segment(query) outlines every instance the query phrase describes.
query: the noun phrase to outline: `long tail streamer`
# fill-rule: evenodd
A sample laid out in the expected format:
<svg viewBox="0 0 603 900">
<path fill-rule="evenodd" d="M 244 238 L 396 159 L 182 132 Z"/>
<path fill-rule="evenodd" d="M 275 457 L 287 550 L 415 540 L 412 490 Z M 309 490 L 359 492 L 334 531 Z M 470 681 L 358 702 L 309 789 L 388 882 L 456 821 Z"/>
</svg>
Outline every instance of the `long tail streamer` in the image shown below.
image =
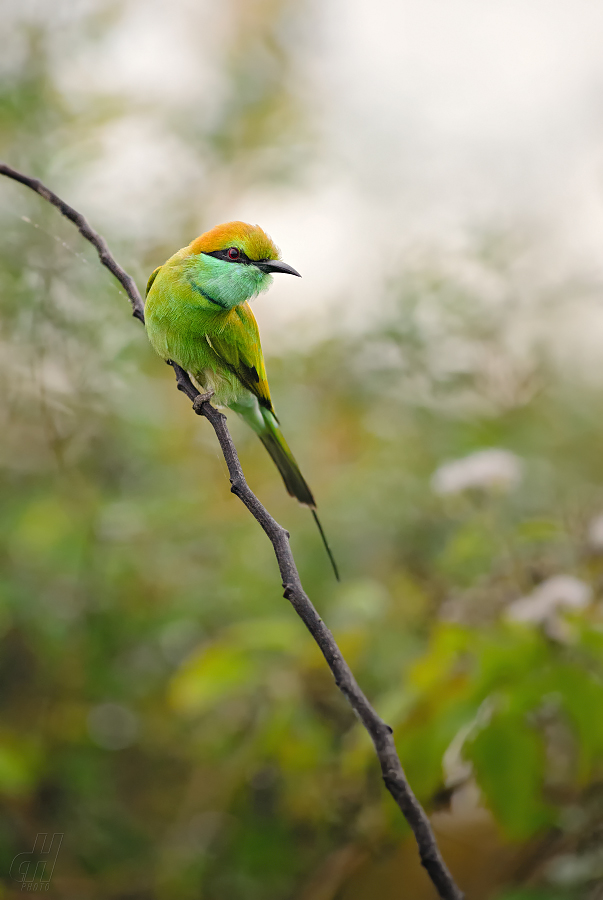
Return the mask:
<svg viewBox="0 0 603 900">
<path fill-rule="evenodd" d="M 324 546 L 330 561 L 337 581 L 341 580 L 338 568 L 320 521 L 316 513 L 315 509 L 311 508 L 312 514 L 317 526 Z"/>
</svg>

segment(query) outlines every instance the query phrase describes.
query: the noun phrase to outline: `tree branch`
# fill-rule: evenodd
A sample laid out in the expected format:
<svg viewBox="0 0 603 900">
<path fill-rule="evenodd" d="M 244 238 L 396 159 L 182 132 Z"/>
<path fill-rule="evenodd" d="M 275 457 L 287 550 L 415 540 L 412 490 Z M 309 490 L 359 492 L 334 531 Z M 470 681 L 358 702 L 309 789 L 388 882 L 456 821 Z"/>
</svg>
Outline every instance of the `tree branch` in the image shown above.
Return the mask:
<svg viewBox="0 0 603 900">
<path fill-rule="evenodd" d="M 229 471 L 231 490 L 242 502 L 261 526 L 272 543 L 280 571 L 284 593 L 318 645 L 335 679 L 336 684 L 371 737 L 381 768 L 384 783 L 407 820 L 414 834 L 422 863 L 442 900 L 463 900 L 463 894 L 456 885 L 441 855 L 428 818 L 408 783 L 395 747 L 391 728 L 379 717 L 358 685 L 331 632 L 322 620 L 304 590 L 289 543 L 289 534 L 268 512 L 248 486 L 233 442 L 226 424 L 226 417 L 209 403 L 212 393 L 200 394 L 185 370 L 170 362 L 174 369 L 178 387 L 192 402 L 194 411 L 208 420 L 214 429 Z M 89 224 L 84 217 L 36 179 L 31 178 L 0 162 L 0 173 L 29 187 L 53 205 L 76 225 L 81 234 L 96 248 L 101 262 L 122 284 L 131 303 L 134 316 L 144 323 L 144 304 L 133 280 L 115 261 L 105 241 Z"/>
<path fill-rule="evenodd" d="M 131 276 L 122 269 L 112 255 L 103 237 L 96 232 L 89 224 L 83 215 L 79 213 L 39 181 L 20 172 L 5 164 L 0 162 L 0 173 L 30 188 L 54 206 L 67 218 L 75 224 L 82 236 L 92 244 L 97 251 L 100 261 L 117 279 L 123 286 L 132 306 L 133 315 L 144 324 L 144 303 Z"/>
</svg>

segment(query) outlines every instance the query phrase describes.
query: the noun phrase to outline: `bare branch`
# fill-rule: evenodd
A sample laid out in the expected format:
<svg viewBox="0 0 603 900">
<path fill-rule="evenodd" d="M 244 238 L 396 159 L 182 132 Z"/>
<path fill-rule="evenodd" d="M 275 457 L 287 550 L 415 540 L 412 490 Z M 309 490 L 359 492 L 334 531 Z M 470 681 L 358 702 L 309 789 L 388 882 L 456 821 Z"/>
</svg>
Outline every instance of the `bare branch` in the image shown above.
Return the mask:
<svg viewBox="0 0 603 900">
<path fill-rule="evenodd" d="M 268 512 L 248 486 L 224 415 L 210 404 L 211 393 L 201 394 L 192 382 L 187 372 L 171 362 L 174 369 L 178 387 L 192 402 L 194 411 L 208 420 L 214 429 L 229 471 L 231 490 L 243 503 L 263 529 L 272 543 L 280 571 L 284 593 L 318 645 L 335 679 L 336 684 L 371 737 L 381 768 L 384 783 L 407 820 L 414 834 L 422 863 L 442 900 L 463 900 L 464 895 L 456 885 L 441 855 L 428 818 L 409 785 L 396 750 L 391 728 L 379 717 L 358 685 L 333 636 L 304 592 L 289 542 L 289 534 Z M 103 238 L 91 228 L 86 219 L 36 179 L 28 177 L 0 162 L 0 173 L 29 187 L 56 207 L 77 226 L 80 232 L 97 250 L 100 260 L 122 284 L 131 302 L 134 316 L 144 323 L 144 304 L 133 280 L 118 264 L 112 256 Z"/>
<path fill-rule="evenodd" d="M 5 164 L 0 162 L 0 174 L 4 175 L 27 186 L 53 205 L 67 218 L 75 224 L 82 236 L 96 248 L 101 263 L 114 275 L 124 288 L 131 303 L 134 316 L 144 323 L 144 304 L 134 281 L 116 261 L 110 252 L 105 240 L 90 226 L 85 217 L 74 209 L 39 181 L 24 174 Z"/>
</svg>

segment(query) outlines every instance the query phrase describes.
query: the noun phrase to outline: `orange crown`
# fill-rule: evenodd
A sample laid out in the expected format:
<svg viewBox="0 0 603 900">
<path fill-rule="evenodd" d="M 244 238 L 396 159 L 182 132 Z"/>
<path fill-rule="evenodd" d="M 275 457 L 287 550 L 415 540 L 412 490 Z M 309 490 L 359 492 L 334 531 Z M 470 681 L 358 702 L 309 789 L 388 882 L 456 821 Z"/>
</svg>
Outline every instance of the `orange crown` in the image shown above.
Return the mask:
<svg viewBox="0 0 603 900">
<path fill-rule="evenodd" d="M 191 242 L 190 248 L 193 253 L 210 252 L 226 249 L 233 246 L 241 250 L 252 260 L 280 259 L 280 252 L 270 237 L 259 226 L 255 226 L 239 221 L 233 221 L 218 225 L 201 235 Z"/>
</svg>

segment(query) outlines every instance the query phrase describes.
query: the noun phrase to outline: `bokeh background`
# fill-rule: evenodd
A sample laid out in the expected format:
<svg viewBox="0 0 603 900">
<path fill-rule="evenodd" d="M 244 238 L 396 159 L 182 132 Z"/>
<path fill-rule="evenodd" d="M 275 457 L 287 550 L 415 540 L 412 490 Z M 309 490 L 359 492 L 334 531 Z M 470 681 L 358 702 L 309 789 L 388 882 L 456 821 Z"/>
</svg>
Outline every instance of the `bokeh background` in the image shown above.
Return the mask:
<svg viewBox="0 0 603 900">
<path fill-rule="evenodd" d="M 314 491 L 344 577 L 335 584 L 310 516 L 290 500 L 259 441 L 229 416 L 249 483 L 290 532 L 303 581 L 377 709 L 391 724 L 408 777 L 429 812 L 446 858 L 469 900 L 595 900 L 603 896 L 603 6 L 589 0 L 403 0 L 170 0 L 3 0 L 0 64 L 0 157 L 46 182 L 89 218 L 142 288 L 155 266 L 209 226 L 235 218 L 261 223 L 304 279 L 281 279 L 256 302 L 272 389 L 284 430 Z M 265 536 L 233 496 L 213 434 L 175 390 L 171 372 L 152 352 L 121 291 L 67 221 L 24 187 L 0 183 L 0 638 L 0 898 L 23 893 L 10 863 L 42 833 L 65 834 L 47 895 L 108 900 L 427 900 L 434 896 L 402 817 L 382 787 L 370 743 L 337 693 L 324 663 L 281 593 L 276 565 Z"/>
</svg>

